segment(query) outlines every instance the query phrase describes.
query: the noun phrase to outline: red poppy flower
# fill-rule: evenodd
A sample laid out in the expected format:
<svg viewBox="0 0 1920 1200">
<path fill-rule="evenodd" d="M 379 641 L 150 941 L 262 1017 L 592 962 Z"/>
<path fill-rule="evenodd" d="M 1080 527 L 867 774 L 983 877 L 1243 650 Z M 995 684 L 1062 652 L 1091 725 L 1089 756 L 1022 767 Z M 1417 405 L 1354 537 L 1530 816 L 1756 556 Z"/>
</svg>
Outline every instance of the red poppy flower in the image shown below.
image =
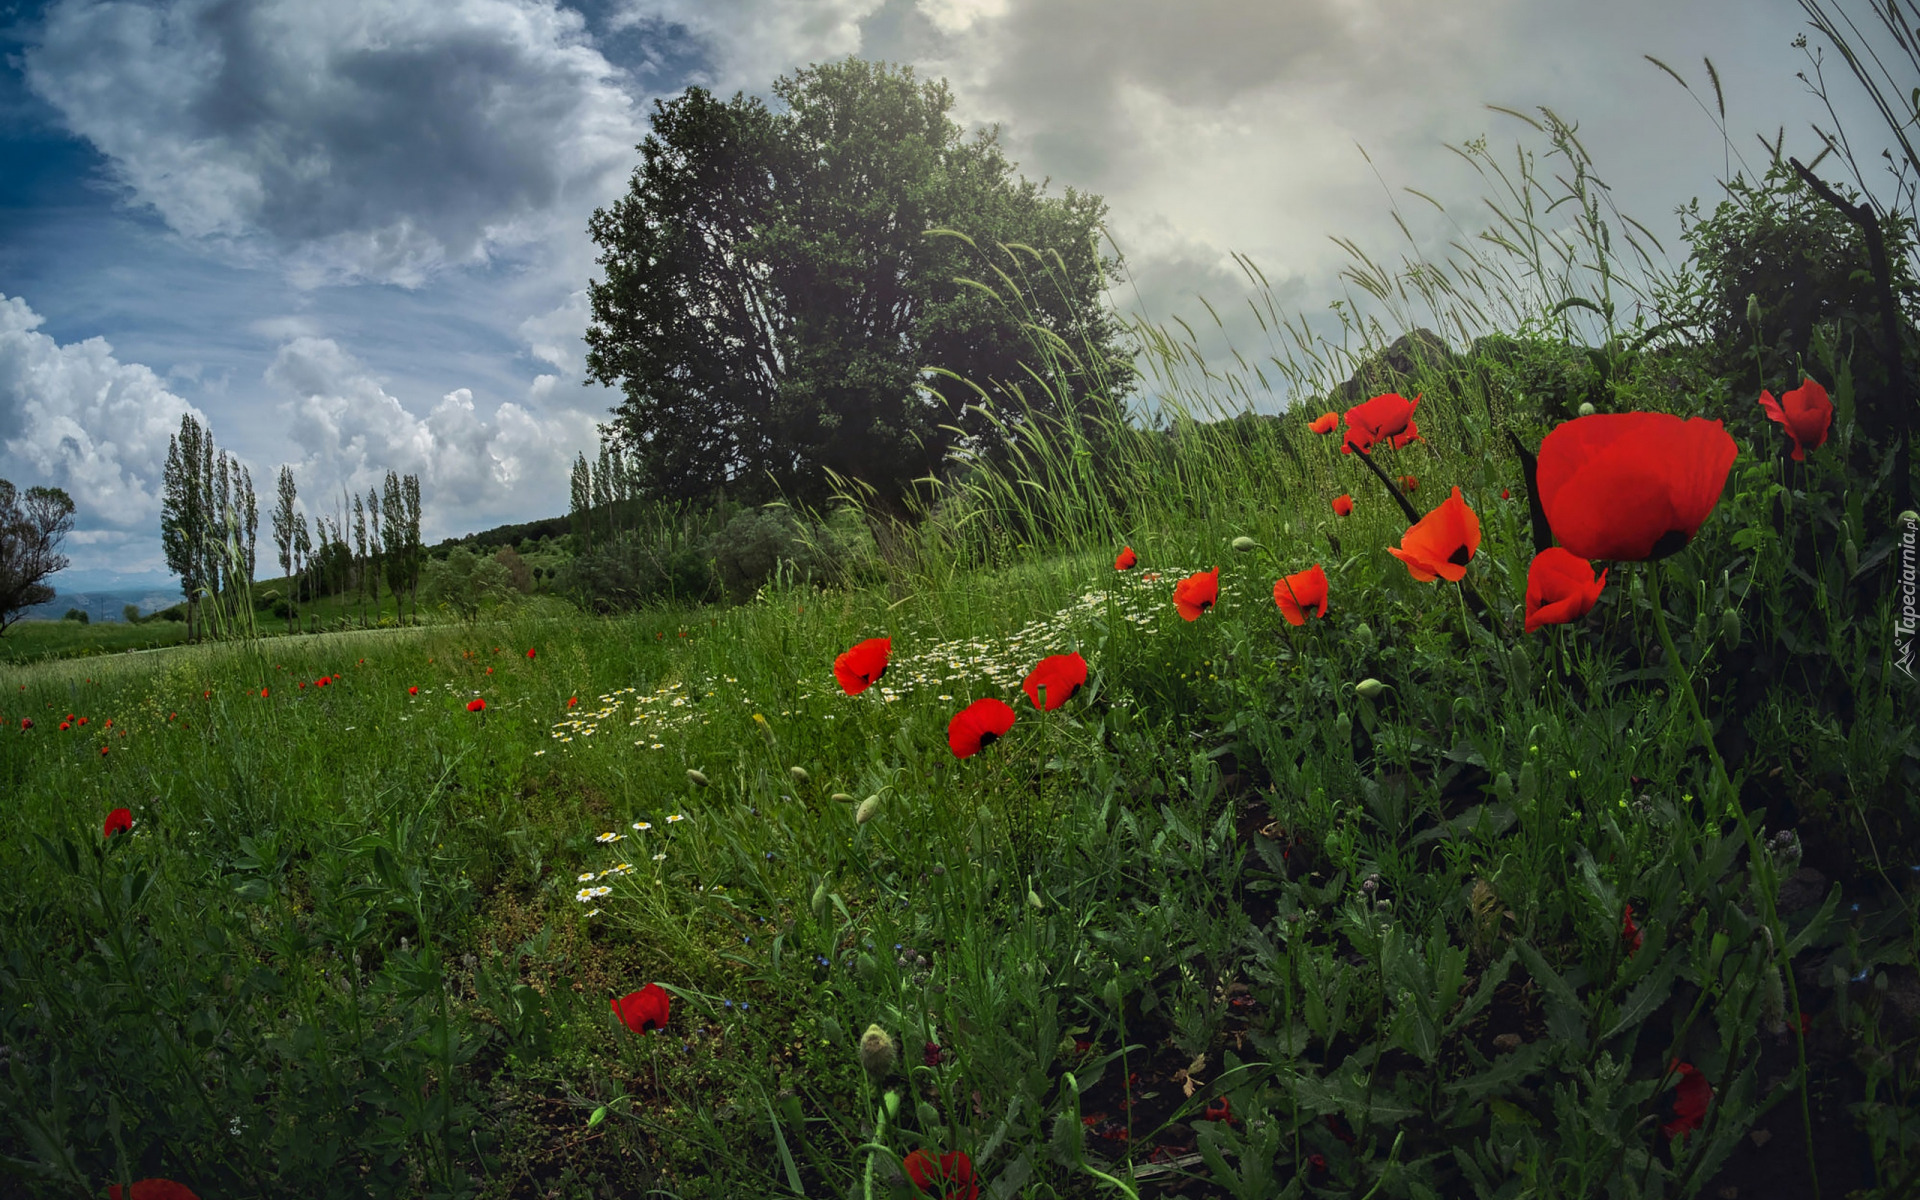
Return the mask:
<svg viewBox="0 0 1920 1200">
<path fill-rule="evenodd" d="M 1683 1137 L 1702 1127 L 1707 1107 L 1712 1095 L 1711 1085 L 1692 1064 L 1676 1061 L 1672 1066 L 1682 1077 L 1675 1093 L 1675 1119 L 1662 1125 L 1662 1131 L 1670 1140 L 1677 1135 Z"/>
<path fill-rule="evenodd" d="M 485 675 L 490 675 L 494 672 L 492 667 L 488 667 L 485 671 Z"/>
<path fill-rule="evenodd" d="M 1015 722 L 1015 715 L 1012 708 L 996 698 L 977 699 L 951 719 L 949 726 L 949 745 L 954 755 L 959 758 L 971 757 L 1008 732 Z"/>
<path fill-rule="evenodd" d="M 330 677 L 324 676 L 315 681 L 317 687 L 325 687 L 329 685 L 331 681 Z"/>
<path fill-rule="evenodd" d="M 1501 499 L 1506 500 L 1510 499 L 1510 490 L 1503 487 L 1501 494 Z"/>
<path fill-rule="evenodd" d="M 977 1200 L 980 1185 L 973 1178 L 973 1169 L 969 1156 L 958 1150 L 941 1155 L 937 1163 L 925 1149 L 916 1149 L 903 1160 L 903 1165 L 918 1191 L 941 1200 Z"/>
<path fill-rule="evenodd" d="M 1332 499 L 1332 508 L 1336 515 L 1343 517 L 1350 515 L 1353 510 L 1353 501 L 1350 494 L 1343 494 Z"/>
<path fill-rule="evenodd" d="M 109 753 L 109 747 L 105 746 L 101 746 L 99 750 L 100 753 L 103 757 Z"/>
<path fill-rule="evenodd" d="M 1629 953 L 1637 952 L 1643 945 L 1643 933 L 1634 921 L 1632 905 L 1628 904 L 1624 910 L 1621 933 L 1622 939 L 1629 945 Z"/>
<path fill-rule="evenodd" d="M 570 698 L 566 706 L 570 709 L 578 705 L 578 696 Z"/>
<path fill-rule="evenodd" d="M 1340 422 L 1339 416 L 1334 412 L 1329 411 L 1309 423 L 1309 431 L 1319 434 L 1326 434 L 1335 430 Z"/>
<path fill-rule="evenodd" d="M 420 689 L 416 686 L 410 686 L 408 690 L 408 695 L 417 695 Z"/>
<path fill-rule="evenodd" d="M 1823 445 L 1829 434 L 1834 408 L 1824 387 L 1810 378 L 1805 378 L 1801 387 L 1784 393 L 1777 402 L 1770 393 L 1764 390 L 1758 402 L 1768 417 L 1785 428 L 1794 445 L 1793 461 L 1804 461 L 1806 449 Z"/>
<path fill-rule="evenodd" d="M 1642 561 L 1664 558 L 1686 546 L 1716 506 L 1738 449 L 1719 421 L 1681 418 L 1663 413 L 1594 414 L 1562 423 L 1543 439 L 1537 465 L 1538 501 L 1560 545 L 1589 560 Z"/>
<path fill-rule="evenodd" d="M 263 687 L 260 692 L 260 696 L 266 699 L 269 695 L 269 690 L 267 687 Z"/>
<path fill-rule="evenodd" d="M 635 1034 L 642 1034 L 655 1030 L 663 1029 L 669 1020 L 670 998 L 666 990 L 657 983 L 650 983 L 644 987 L 618 999 L 610 1000 L 611 1006 L 621 1021 Z"/>
<path fill-rule="evenodd" d="M 942 1060 L 942 1049 L 936 1042 L 928 1041 L 924 1043 L 923 1054 L 923 1062 L 927 1067 L 938 1067 Z"/>
<path fill-rule="evenodd" d="M 1343 453 L 1351 453 L 1355 450 L 1368 451 L 1380 440 L 1387 439 L 1394 448 L 1403 447 L 1419 437 L 1417 426 L 1412 417 L 1421 397 L 1410 402 L 1396 393 L 1388 393 L 1371 399 L 1346 411 L 1345 418 L 1348 430 L 1342 446 Z"/>
<path fill-rule="evenodd" d="M 1114 565 L 1116 570 L 1124 571 L 1132 569 L 1137 563 L 1137 556 L 1129 545 L 1123 548 L 1115 560 Z"/>
<path fill-rule="evenodd" d="M 1203 1114 L 1203 1119 L 1210 1121 L 1218 1121 L 1233 1124 L 1234 1120 L 1231 1111 L 1229 1097 L 1222 1095 L 1216 1102 L 1209 1104 Z"/>
<path fill-rule="evenodd" d="M 211 693 L 210 689 L 203 692 L 203 699 L 210 699 Z"/>
<path fill-rule="evenodd" d="M 1525 600 L 1525 629 L 1530 633 L 1544 625 L 1570 623 L 1586 615 L 1597 601 L 1604 587 L 1607 572 L 1604 568 L 1596 579 L 1590 562 L 1557 545 L 1537 554 L 1529 567 Z"/>
<path fill-rule="evenodd" d="M 837 657 L 833 666 L 835 677 L 846 694 L 851 696 L 860 694 L 883 676 L 888 666 L 891 646 L 890 638 L 878 637 L 864 640 Z"/>
<path fill-rule="evenodd" d="M 536 657 L 536 652 L 535 648 L 531 648 L 526 652 L 526 656 L 530 661 Z"/>
<path fill-rule="evenodd" d="M 168 1179 L 150 1178 L 133 1182 L 127 1192 L 131 1200 L 199 1200 L 196 1194 L 184 1185 Z M 108 1187 L 109 1200 L 122 1200 L 122 1188 L 117 1183 Z"/>
<path fill-rule="evenodd" d="M 1329 581 L 1322 566 L 1316 563 L 1312 568 L 1288 576 L 1274 584 L 1274 600 L 1287 621 L 1294 626 L 1305 625 L 1307 611 L 1317 609 L 1313 615 L 1324 618 L 1327 614 Z"/>
<path fill-rule="evenodd" d="M 1315 1176 L 1320 1176 L 1325 1174 L 1328 1168 L 1327 1159 L 1323 1154 L 1316 1153 L 1308 1156 L 1308 1165 Z"/>
<path fill-rule="evenodd" d="M 1415 580 L 1426 583 L 1440 577 L 1455 583 L 1464 578 L 1466 566 L 1481 542 L 1478 517 L 1462 498 L 1460 489 L 1456 484 L 1449 498 L 1406 531 L 1399 548 L 1389 547 L 1389 553 L 1403 560 Z"/>
<path fill-rule="evenodd" d="M 33 729 L 33 723 L 31 719 L 22 717 L 20 726 L 23 731 Z"/>
<path fill-rule="evenodd" d="M 1177 584 L 1174 591 L 1174 603 L 1181 617 L 1190 622 L 1198 619 L 1201 614 L 1218 602 L 1218 567 L 1185 578 Z"/>
<path fill-rule="evenodd" d="M 1417 477 L 1409 475 L 1404 475 L 1399 478 L 1399 482 L 1403 489 L 1408 492 L 1417 491 L 1418 485 Z"/>
<path fill-rule="evenodd" d="M 486 703 L 483 698 L 477 697 L 467 704 L 467 711 L 472 712 L 482 712 L 486 707 Z"/>
<path fill-rule="evenodd" d="M 61 731 L 68 731 L 71 727 L 71 723 L 63 721 L 59 724 L 58 729 Z"/>
<path fill-rule="evenodd" d="M 123 807 L 119 807 L 110 811 L 103 824 L 103 838 L 111 837 L 118 832 L 131 829 L 132 819 L 130 809 Z"/>
<path fill-rule="evenodd" d="M 300 681 L 298 684 L 298 688 L 303 691 L 308 685 L 306 681 Z"/>
<path fill-rule="evenodd" d="M 81 717 L 78 721 L 79 726 L 84 726 L 88 724 L 89 718 Z"/>
<path fill-rule="evenodd" d="M 1088 669 L 1084 658 L 1077 652 L 1064 655 L 1050 656 L 1041 660 L 1023 682 L 1023 688 L 1035 706 L 1049 712 L 1060 707 L 1088 680 Z M 1041 699 L 1044 688 L 1044 705 Z"/>
</svg>

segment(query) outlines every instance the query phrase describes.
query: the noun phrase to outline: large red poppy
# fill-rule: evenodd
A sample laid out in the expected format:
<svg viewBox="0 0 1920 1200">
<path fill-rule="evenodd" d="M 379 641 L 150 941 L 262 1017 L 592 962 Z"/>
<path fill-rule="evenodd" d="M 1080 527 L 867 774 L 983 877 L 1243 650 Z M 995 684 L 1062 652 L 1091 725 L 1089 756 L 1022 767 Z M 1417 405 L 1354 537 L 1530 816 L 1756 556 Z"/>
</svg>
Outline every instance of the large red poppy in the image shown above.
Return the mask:
<svg viewBox="0 0 1920 1200">
<path fill-rule="evenodd" d="M 1370 450 L 1379 441 L 1385 439 L 1395 448 L 1403 447 L 1419 437 L 1417 426 L 1412 417 L 1421 397 L 1409 401 L 1396 393 L 1387 393 L 1373 398 L 1347 410 L 1345 419 L 1348 429 L 1342 448 L 1343 453 Z"/>
<path fill-rule="evenodd" d="M 1344 517 L 1349 516 L 1353 510 L 1353 501 L 1350 494 L 1343 494 L 1334 498 L 1331 503 L 1333 510 L 1337 516 Z"/>
<path fill-rule="evenodd" d="M 168 1179 L 150 1178 L 133 1182 L 127 1192 L 131 1200 L 199 1200 L 196 1194 L 184 1185 Z M 108 1189 L 109 1200 L 121 1200 L 123 1192 L 119 1184 L 111 1184 Z"/>
<path fill-rule="evenodd" d="M 467 711 L 472 712 L 482 712 L 486 707 L 486 703 L 483 698 L 476 697 L 467 704 Z"/>
<path fill-rule="evenodd" d="M 1389 553 L 1402 560 L 1415 580 L 1425 582 L 1441 577 L 1455 583 L 1464 578 L 1466 566 L 1481 542 L 1478 517 L 1462 498 L 1461 489 L 1455 485 L 1449 498 L 1406 531 L 1399 548 L 1389 547 Z"/>
<path fill-rule="evenodd" d="M 617 1016 L 635 1035 L 664 1028 L 669 1019 L 670 997 L 666 990 L 657 983 L 650 983 L 643 988 L 616 999 L 611 999 L 610 1003 Z"/>
<path fill-rule="evenodd" d="M 1208 571 L 1200 572 L 1181 580 L 1175 587 L 1173 599 L 1180 616 L 1190 622 L 1198 619 L 1200 615 L 1217 603 L 1219 567 Z"/>
<path fill-rule="evenodd" d="M 965 759 L 972 756 L 1008 732 L 1015 722 L 1015 714 L 1012 708 L 996 698 L 989 697 L 976 700 L 952 718 L 949 727 L 949 744 L 954 756 Z"/>
<path fill-rule="evenodd" d="M 1088 680 L 1088 667 L 1083 657 L 1077 653 L 1051 656 L 1041 660 L 1023 682 L 1023 689 L 1035 706 L 1051 711 L 1060 707 Z M 1044 705 L 1042 694 L 1044 688 Z"/>
<path fill-rule="evenodd" d="M 1329 581 L 1322 566 L 1316 563 L 1312 568 L 1285 577 L 1274 585 L 1274 600 L 1287 621 L 1294 626 L 1304 625 L 1308 611 L 1323 619 L 1327 613 Z"/>
<path fill-rule="evenodd" d="M 1317 434 L 1326 434 L 1335 430 L 1341 421 L 1337 413 L 1329 411 L 1309 423 L 1309 430 Z"/>
<path fill-rule="evenodd" d="M 970 1157 L 958 1150 L 941 1155 L 937 1163 L 925 1149 L 916 1149 L 903 1159 L 903 1165 L 918 1191 L 941 1200 L 977 1200 L 980 1185 L 974 1179 Z"/>
<path fill-rule="evenodd" d="M 1785 428 L 1794 445 L 1792 456 L 1793 461 L 1804 461 L 1806 449 L 1823 445 L 1829 435 L 1834 409 L 1825 387 L 1810 378 L 1804 378 L 1803 386 L 1782 394 L 1778 401 L 1765 389 L 1758 401 L 1768 417 Z"/>
<path fill-rule="evenodd" d="M 836 679 L 848 696 L 860 694 L 883 676 L 887 668 L 891 645 L 890 638 L 880 637 L 864 640 L 835 658 L 833 669 Z"/>
<path fill-rule="evenodd" d="M 1529 568 L 1525 598 L 1525 629 L 1530 633 L 1544 625 L 1570 623 L 1586 615 L 1594 606 L 1604 587 L 1607 572 L 1603 569 L 1596 579 L 1592 564 L 1562 547 L 1551 547 L 1535 556 Z"/>
<path fill-rule="evenodd" d="M 103 838 L 108 838 L 121 831 L 130 831 L 132 824 L 131 811 L 125 807 L 119 807 L 110 811 L 104 822 L 103 829 Z"/>
<path fill-rule="evenodd" d="M 1126 546 L 1116 557 L 1114 564 L 1116 570 L 1124 571 L 1132 569 L 1137 563 L 1137 556 L 1130 546 Z"/>
<path fill-rule="evenodd" d="M 1683 419 L 1664 413 L 1624 413 L 1583 416 L 1557 426 L 1543 440 L 1537 464 L 1537 492 L 1542 511 L 1560 545 L 1589 560 L 1642 561 L 1664 558 L 1686 546 L 1716 506 L 1738 449 L 1719 420 Z"/>
<path fill-rule="evenodd" d="M 1676 1062 L 1673 1067 L 1682 1077 L 1675 1093 L 1675 1119 L 1662 1125 L 1662 1131 L 1670 1140 L 1677 1135 L 1683 1137 L 1702 1127 L 1706 1111 L 1712 1095 L 1712 1086 L 1693 1065 L 1685 1062 Z"/>
</svg>

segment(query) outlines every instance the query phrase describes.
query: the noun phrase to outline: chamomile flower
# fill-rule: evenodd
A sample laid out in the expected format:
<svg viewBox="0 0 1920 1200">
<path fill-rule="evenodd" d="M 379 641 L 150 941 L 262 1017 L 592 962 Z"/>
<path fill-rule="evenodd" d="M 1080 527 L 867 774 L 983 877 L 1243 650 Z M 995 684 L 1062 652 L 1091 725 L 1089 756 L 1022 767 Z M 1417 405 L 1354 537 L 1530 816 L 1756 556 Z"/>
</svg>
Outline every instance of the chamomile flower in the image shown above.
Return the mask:
<svg viewBox="0 0 1920 1200">
<path fill-rule="evenodd" d="M 625 835 L 620 834 L 612 831 L 608 831 L 601 834 L 596 837 L 596 842 L 603 844 L 610 844 L 623 839 Z"/>
<path fill-rule="evenodd" d="M 594 872 L 588 871 L 577 876 L 577 882 L 586 883 L 592 883 L 597 877 Z"/>
</svg>

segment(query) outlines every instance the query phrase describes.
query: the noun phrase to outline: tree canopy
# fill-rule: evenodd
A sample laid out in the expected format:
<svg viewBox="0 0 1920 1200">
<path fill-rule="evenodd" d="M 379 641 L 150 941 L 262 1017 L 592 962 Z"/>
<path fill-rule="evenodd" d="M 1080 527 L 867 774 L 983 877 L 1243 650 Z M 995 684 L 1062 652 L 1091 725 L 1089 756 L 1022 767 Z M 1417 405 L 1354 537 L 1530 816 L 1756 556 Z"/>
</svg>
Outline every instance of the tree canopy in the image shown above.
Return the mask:
<svg viewBox="0 0 1920 1200">
<path fill-rule="evenodd" d="M 896 508 L 916 479 L 938 471 L 949 450 L 966 439 L 991 443 L 997 432 L 971 387 L 926 370 L 941 367 L 981 387 L 994 405 L 1020 397 L 1033 408 L 1086 407 L 1098 393 L 1121 399 L 1137 379 L 1131 354 L 1116 348 L 1121 326 L 1100 304 L 1102 287 L 1124 264 L 1100 256 L 1095 240 L 1105 201 L 1069 188 L 1060 200 L 1028 180 L 1014 185 L 994 127 L 967 141 L 945 114 L 953 102 L 946 85 L 851 58 L 784 76 L 772 89 L 789 107 L 781 114 L 740 93 L 724 104 L 699 87 L 657 105 L 628 194 L 590 221 L 606 279 L 590 283 L 589 378 L 624 391 L 611 424 L 650 499 L 701 499 L 723 489 L 738 499 L 824 500 L 833 489 L 828 472 L 866 484 L 882 507 Z M 1060 338 L 1075 354 L 1056 372 L 1044 367 L 1018 314 L 962 277 L 1007 290 L 994 269 L 1024 281 L 1025 319 Z M 1036 387 L 1025 364 L 1049 380 L 1051 392 Z"/>
<path fill-rule="evenodd" d="M 54 598 L 55 590 L 43 581 L 69 564 L 67 558 L 58 552 L 60 543 L 73 526 L 74 503 L 61 488 L 31 487 L 22 495 L 11 482 L 0 478 L 0 633 L 20 618 L 26 609 Z"/>
</svg>

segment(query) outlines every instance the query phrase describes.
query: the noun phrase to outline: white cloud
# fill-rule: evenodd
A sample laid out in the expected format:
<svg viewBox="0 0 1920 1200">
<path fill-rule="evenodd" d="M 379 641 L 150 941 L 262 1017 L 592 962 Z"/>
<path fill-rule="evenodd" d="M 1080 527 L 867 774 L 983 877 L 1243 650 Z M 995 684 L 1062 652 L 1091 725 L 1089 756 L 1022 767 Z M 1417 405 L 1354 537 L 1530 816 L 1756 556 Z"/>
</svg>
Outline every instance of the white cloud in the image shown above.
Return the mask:
<svg viewBox="0 0 1920 1200">
<path fill-rule="evenodd" d="M 158 528 L 163 474 L 169 438 L 188 414 L 204 424 L 206 416 L 163 385 L 162 379 L 144 364 L 119 362 L 107 340 L 99 337 L 62 345 L 37 329 L 44 321 L 22 298 L 0 295 L 0 443 L 9 461 L 7 475 L 20 487 L 46 483 L 65 489 L 76 503 L 75 545 L 118 546 L 131 534 L 150 540 Z M 142 545 L 142 552 L 154 557 L 154 547 Z"/>
<path fill-rule="evenodd" d="M 182 235 L 224 245 L 243 259 L 281 261 L 302 286 L 347 278 L 418 286 L 445 265 L 486 262 L 503 250 L 538 245 L 560 227 L 571 228 L 627 166 L 643 126 L 619 73 L 589 43 L 581 14 L 547 0 L 268 0 L 245 4 L 190 0 L 159 6 L 127 0 L 60 0 L 50 8 L 23 61 L 29 85 L 106 156 L 117 179 Z"/>
<path fill-rule="evenodd" d="M 294 469 L 309 510 L 330 510 L 342 487 L 361 494 L 380 484 L 388 470 L 421 477 L 425 531 L 428 538 L 565 511 L 568 471 L 575 454 L 596 444 L 592 419 L 568 410 L 544 416 L 510 400 L 496 406 L 490 417 L 482 415 L 468 387 L 448 391 L 424 417 L 413 414 L 357 360 L 330 339 L 300 338 L 282 345 L 266 374 L 267 382 L 290 398 L 282 405 L 290 436 L 304 456 Z M 546 391 L 537 379 L 530 392 L 536 400 Z"/>
</svg>

